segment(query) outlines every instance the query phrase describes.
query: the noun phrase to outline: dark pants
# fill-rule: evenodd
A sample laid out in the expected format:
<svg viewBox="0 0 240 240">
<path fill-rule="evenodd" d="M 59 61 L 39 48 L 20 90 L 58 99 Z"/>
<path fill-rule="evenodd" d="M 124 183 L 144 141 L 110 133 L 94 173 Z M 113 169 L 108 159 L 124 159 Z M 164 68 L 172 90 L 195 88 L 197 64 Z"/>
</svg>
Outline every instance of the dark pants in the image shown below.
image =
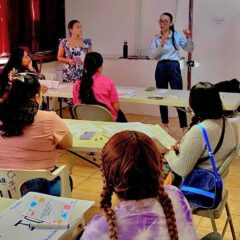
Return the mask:
<svg viewBox="0 0 240 240">
<path fill-rule="evenodd" d="M 183 89 L 182 82 L 182 78 L 180 69 L 180 65 L 178 61 L 163 60 L 158 62 L 155 73 L 155 77 L 156 83 L 157 88 L 167 89 L 168 87 L 168 82 L 170 85 L 171 89 L 176 89 L 180 90 Z M 178 115 L 181 128 L 186 127 L 187 127 L 187 118 L 186 113 L 184 108 L 177 108 Z M 167 124 L 169 123 L 168 114 L 168 107 L 166 106 L 160 106 L 160 112 L 163 124 Z"/>
</svg>

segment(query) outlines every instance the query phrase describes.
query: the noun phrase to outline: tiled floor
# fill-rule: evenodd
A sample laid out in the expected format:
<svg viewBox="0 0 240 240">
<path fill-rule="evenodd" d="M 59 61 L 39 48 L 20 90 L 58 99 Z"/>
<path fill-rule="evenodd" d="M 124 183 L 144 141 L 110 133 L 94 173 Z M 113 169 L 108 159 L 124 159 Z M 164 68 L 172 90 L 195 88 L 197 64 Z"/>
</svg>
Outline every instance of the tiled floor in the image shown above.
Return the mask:
<svg viewBox="0 0 240 240">
<path fill-rule="evenodd" d="M 99 207 L 100 193 L 102 188 L 102 184 L 101 173 L 99 168 L 77 157 L 64 151 L 60 151 L 60 156 L 58 160 L 58 165 L 65 164 L 70 164 L 71 161 L 74 161 L 74 166 L 72 171 L 72 175 L 74 184 L 74 188 L 72 193 L 72 197 L 75 198 L 90 200 L 94 200 L 95 202 L 94 206 L 87 212 L 85 218 L 87 223 L 95 214 L 100 213 Z M 227 185 L 226 185 L 229 192 L 229 196 L 228 201 L 230 208 L 237 237 L 238 240 L 240 240 L 240 183 L 239 179 L 240 175 L 240 156 L 238 156 L 233 162 L 230 169 Z M 199 239 L 208 233 L 212 231 L 210 219 L 194 216 L 194 218 L 198 236 Z M 129 121 L 138 121 L 146 123 L 156 124 L 160 124 L 160 118 L 158 117 L 135 115 L 127 115 Z M 178 126 L 178 118 L 174 118 L 170 120 L 170 131 L 173 137 L 180 140 L 182 133 Z M 223 229 L 224 221 L 226 217 L 225 211 L 221 217 L 221 219 L 217 220 L 217 226 L 219 230 Z M 228 226 L 227 232 L 225 235 L 224 240 L 233 240 Z M 112 201 L 115 205 L 117 201 L 115 196 Z"/>
</svg>

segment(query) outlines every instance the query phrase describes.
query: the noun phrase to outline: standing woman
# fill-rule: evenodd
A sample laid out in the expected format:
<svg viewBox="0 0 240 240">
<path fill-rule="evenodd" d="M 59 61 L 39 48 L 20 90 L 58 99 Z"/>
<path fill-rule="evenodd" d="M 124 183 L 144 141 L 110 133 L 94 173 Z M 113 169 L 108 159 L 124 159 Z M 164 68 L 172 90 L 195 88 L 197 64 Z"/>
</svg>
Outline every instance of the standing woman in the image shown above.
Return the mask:
<svg viewBox="0 0 240 240">
<path fill-rule="evenodd" d="M 91 39 L 83 38 L 82 35 L 82 27 L 81 23 L 77 20 L 73 20 L 69 22 L 68 27 L 70 38 L 62 39 L 59 46 L 58 55 L 58 61 L 64 63 L 63 70 L 64 82 L 74 82 L 82 76 L 83 70 L 83 64 L 85 56 L 87 53 L 92 51 L 92 43 Z"/>
<path fill-rule="evenodd" d="M 183 31 L 185 38 L 182 33 L 175 31 L 173 21 L 173 16 L 169 13 L 163 13 L 160 17 L 159 21 L 160 29 L 160 33 L 156 35 L 152 41 L 151 48 L 151 59 L 158 59 L 159 61 L 157 65 L 155 73 L 155 77 L 157 88 L 167 89 L 169 82 L 171 89 L 183 89 L 183 85 L 179 61 L 180 59 L 180 52 L 179 54 L 180 46 L 184 51 L 192 52 L 194 48 L 193 43 L 191 37 L 191 33 L 188 29 Z M 169 121 L 168 116 L 168 110 L 167 106 L 160 106 L 160 112 L 163 124 L 166 130 L 169 131 L 168 126 Z M 183 108 L 181 109 L 177 108 L 180 125 L 184 132 L 187 127 L 187 118 Z"/>
</svg>

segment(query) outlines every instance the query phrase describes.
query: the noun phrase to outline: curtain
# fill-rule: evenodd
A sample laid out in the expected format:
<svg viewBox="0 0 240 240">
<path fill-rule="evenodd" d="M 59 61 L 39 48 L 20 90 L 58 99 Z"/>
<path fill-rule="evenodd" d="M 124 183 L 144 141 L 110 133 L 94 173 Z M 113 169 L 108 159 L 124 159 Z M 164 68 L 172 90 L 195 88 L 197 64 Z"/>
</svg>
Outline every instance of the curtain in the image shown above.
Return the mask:
<svg viewBox="0 0 240 240">
<path fill-rule="evenodd" d="M 8 17 L 7 19 L 8 13 L 7 15 L 8 9 L 7 4 L 7 0 L 0 0 L 0 37 L 0 56 L 5 53 L 9 53 L 9 42 L 8 25 Z"/>
</svg>

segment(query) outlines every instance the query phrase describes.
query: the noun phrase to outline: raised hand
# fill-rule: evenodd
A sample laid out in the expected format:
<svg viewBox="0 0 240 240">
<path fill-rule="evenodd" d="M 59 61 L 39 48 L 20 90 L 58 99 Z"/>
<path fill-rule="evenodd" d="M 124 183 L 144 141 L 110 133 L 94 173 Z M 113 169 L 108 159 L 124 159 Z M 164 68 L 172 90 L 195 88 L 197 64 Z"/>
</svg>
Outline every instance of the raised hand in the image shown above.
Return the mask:
<svg viewBox="0 0 240 240">
<path fill-rule="evenodd" d="M 191 37 L 191 33 L 190 30 L 186 29 L 184 29 L 183 32 L 186 37 L 186 38 L 190 38 Z"/>
</svg>

